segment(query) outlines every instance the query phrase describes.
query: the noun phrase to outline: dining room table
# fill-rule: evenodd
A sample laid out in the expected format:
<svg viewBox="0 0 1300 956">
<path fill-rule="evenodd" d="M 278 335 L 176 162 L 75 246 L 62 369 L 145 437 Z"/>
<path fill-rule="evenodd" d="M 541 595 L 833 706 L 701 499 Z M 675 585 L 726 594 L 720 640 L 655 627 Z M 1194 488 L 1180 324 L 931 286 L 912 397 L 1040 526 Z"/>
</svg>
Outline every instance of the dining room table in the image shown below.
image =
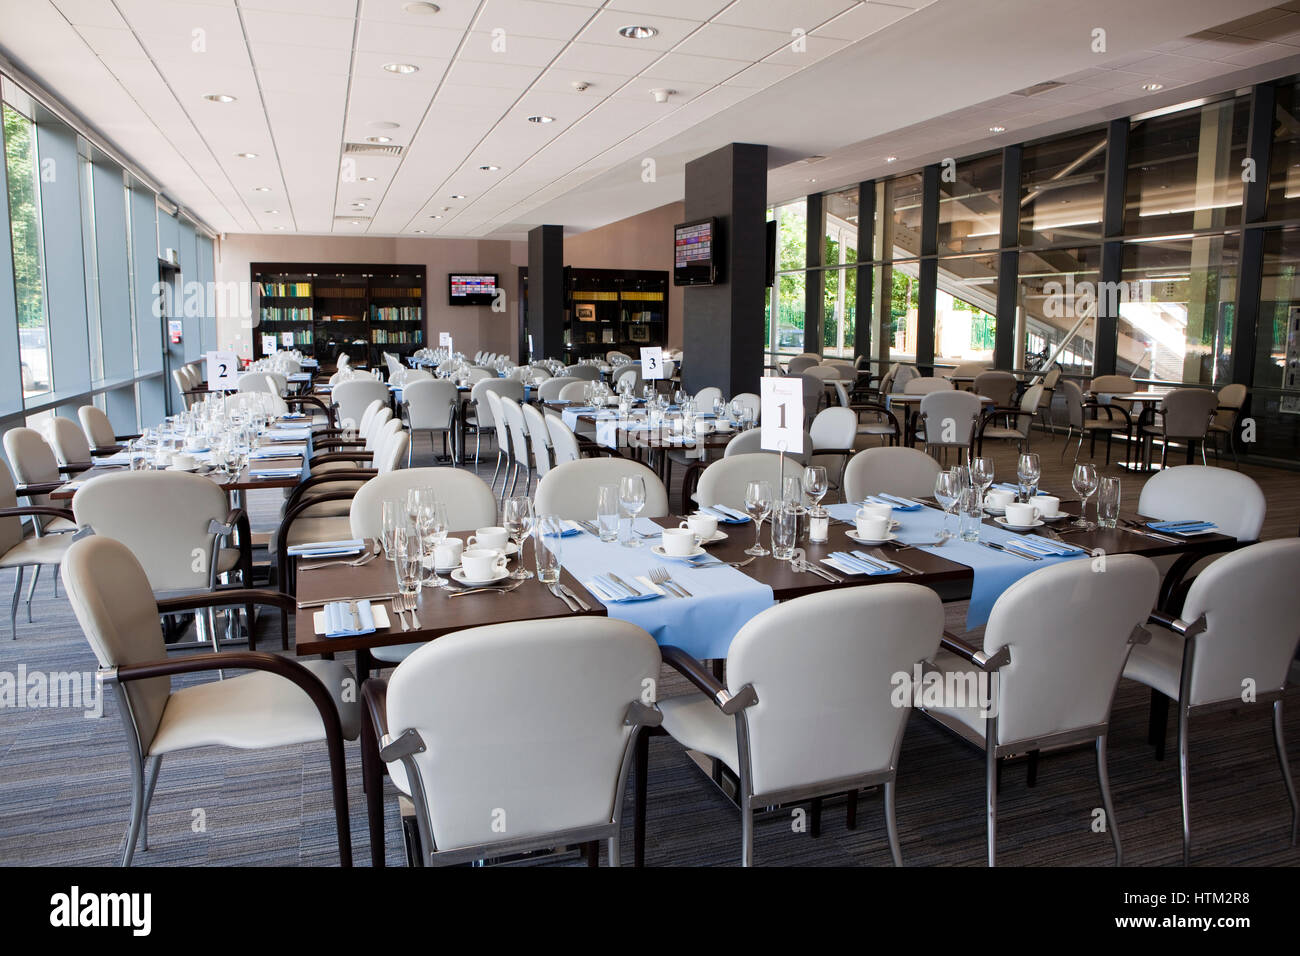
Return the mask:
<svg viewBox="0 0 1300 956">
<path fill-rule="evenodd" d="M 1136 461 L 1117 461 L 1117 466 L 1123 470 L 1133 472 L 1145 472 L 1151 470 L 1145 463 L 1142 451 L 1144 444 L 1141 433 L 1144 427 L 1153 423 L 1157 409 L 1172 389 L 1125 392 L 1086 392 L 1085 399 L 1091 400 L 1104 407 L 1113 403 L 1128 404 L 1137 408 L 1138 414 L 1132 426 L 1137 449 Z M 1189 444 L 1188 451 L 1188 463 L 1191 463 L 1191 448 Z"/>
<path fill-rule="evenodd" d="M 905 393 L 889 393 L 884 396 L 886 408 L 892 409 L 897 407 L 901 410 L 904 421 L 904 443 L 909 447 L 914 446 L 917 420 L 921 402 L 927 396 L 923 394 Z M 987 408 L 993 407 L 995 403 L 991 396 L 979 395 L 982 407 Z"/>
</svg>

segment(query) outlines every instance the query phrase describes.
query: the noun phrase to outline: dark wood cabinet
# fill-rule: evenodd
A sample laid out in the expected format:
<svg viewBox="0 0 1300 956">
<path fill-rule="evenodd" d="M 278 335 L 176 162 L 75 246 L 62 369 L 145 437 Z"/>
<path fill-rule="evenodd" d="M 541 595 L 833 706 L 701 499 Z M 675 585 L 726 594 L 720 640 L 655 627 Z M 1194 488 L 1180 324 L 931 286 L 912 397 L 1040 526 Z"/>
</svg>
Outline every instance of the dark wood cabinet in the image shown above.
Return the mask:
<svg viewBox="0 0 1300 956">
<path fill-rule="evenodd" d="M 668 296 L 669 274 L 665 271 L 595 269 L 567 267 L 565 279 L 565 340 L 566 358 L 571 361 L 602 355 L 611 350 L 623 351 L 636 358 L 643 346 L 666 346 L 668 329 Z"/>
</svg>

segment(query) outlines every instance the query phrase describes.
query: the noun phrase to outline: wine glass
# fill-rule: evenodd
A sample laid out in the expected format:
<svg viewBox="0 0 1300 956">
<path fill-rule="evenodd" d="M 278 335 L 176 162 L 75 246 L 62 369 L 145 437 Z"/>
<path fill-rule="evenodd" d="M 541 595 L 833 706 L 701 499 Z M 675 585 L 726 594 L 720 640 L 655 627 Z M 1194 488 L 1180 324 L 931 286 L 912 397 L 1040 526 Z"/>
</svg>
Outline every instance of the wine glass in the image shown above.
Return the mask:
<svg viewBox="0 0 1300 956">
<path fill-rule="evenodd" d="M 722 420 L 727 410 L 727 402 L 720 396 L 714 399 L 712 410 L 716 419 Z"/>
<path fill-rule="evenodd" d="M 813 465 L 805 469 L 803 479 L 803 490 L 805 494 L 812 503 L 811 514 L 818 517 L 822 516 L 821 501 L 828 491 L 828 479 L 825 466 Z"/>
<path fill-rule="evenodd" d="M 1099 484 L 1098 477 L 1094 463 L 1075 464 L 1072 476 L 1072 486 L 1075 492 L 1081 496 L 1081 510 L 1080 517 L 1073 523 L 1076 528 L 1092 529 L 1096 526 L 1086 519 L 1087 501 L 1097 491 Z"/>
<path fill-rule="evenodd" d="M 1028 502 L 1036 495 L 1041 474 L 1041 468 L 1039 455 L 1035 453 L 1026 453 L 1019 456 L 1017 468 L 1017 475 L 1021 493 L 1024 501 Z"/>
<path fill-rule="evenodd" d="M 936 477 L 935 486 L 935 498 L 944 510 L 944 517 L 942 529 L 940 536 L 941 540 L 947 540 L 954 536 L 949 529 L 949 520 L 954 506 L 958 500 L 961 489 L 960 477 L 955 470 L 944 470 Z"/>
<path fill-rule="evenodd" d="M 644 480 L 640 475 L 627 475 L 620 478 L 619 493 L 619 501 L 621 509 L 629 516 L 629 532 L 627 537 L 622 543 L 628 547 L 636 548 L 641 546 L 641 542 L 635 528 L 636 517 L 646 504 L 646 490 Z"/>
<path fill-rule="evenodd" d="M 745 507 L 755 526 L 755 541 L 753 546 L 744 552 L 753 556 L 767 556 L 770 552 L 761 545 L 760 539 L 762 520 L 770 514 L 773 504 L 773 494 L 771 484 L 766 481 L 750 481 L 747 485 L 745 500 Z"/>
<path fill-rule="evenodd" d="M 408 511 L 412 514 L 420 532 L 424 553 L 423 559 L 426 578 L 424 583 L 429 586 L 444 587 L 448 583 L 436 571 L 436 549 L 444 542 L 448 532 L 448 524 L 445 508 L 432 488 L 413 488 L 408 491 Z"/>
<path fill-rule="evenodd" d="M 532 500 L 525 496 L 514 496 L 506 499 L 503 508 L 503 525 L 516 545 L 516 561 L 517 567 L 510 577 L 516 580 L 525 580 L 533 577 L 532 573 L 525 568 L 522 558 L 523 541 L 531 533 L 533 522 Z"/>
</svg>

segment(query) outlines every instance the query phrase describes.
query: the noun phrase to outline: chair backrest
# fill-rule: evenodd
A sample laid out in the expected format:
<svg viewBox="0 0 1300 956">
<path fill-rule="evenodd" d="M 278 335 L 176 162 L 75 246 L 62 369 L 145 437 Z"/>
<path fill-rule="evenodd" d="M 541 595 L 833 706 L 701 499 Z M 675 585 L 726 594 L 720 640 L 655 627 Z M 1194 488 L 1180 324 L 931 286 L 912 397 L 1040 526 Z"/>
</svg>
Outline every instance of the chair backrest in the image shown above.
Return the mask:
<svg viewBox="0 0 1300 956">
<path fill-rule="evenodd" d="M 974 378 L 991 367 L 988 362 L 961 362 L 952 371 L 947 373 L 947 376 L 953 378 Z"/>
<path fill-rule="evenodd" d="M 358 491 L 351 501 L 349 516 L 352 537 L 378 538 L 382 531 L 382 502 L 387 499 L 404 499 L 411 488 L 432 489 L 445 507 L 450 532 L 471 531 L 496 524 L 496 500 L 491 488 L 478 476 L 468 471 L 443 467 L 426 467 L 396 470 L 370 478 Z"/>
<path fill-rule="evenodd" d="M 1095 394 L 1125 394 L 1147 390 L 1146 384 L 1138 382 L 1128 376 L 1111 374 L 1100 376 L 1093 379 L 1090 384 L 1091 391 Z"/>
<path fill-rule="evenodd" d="M 403 385 L 402 400 L 406 406 L 409 426 L 413 429 L 450 429 L 452 414 L 460 397 L 456 385 L 451 381 L 431 378 Z"/>
<path fill-rule="evenodd" d="M 830 359 L 822 362 L 821 367 L 832 370 L 836 373 L 834 377 L 851 381 L 855 380 L 857 376 L 857 369 L 853 362 L 845 360 L 840 360 Z"/>
<path fill-rule="evenodd" d="M 341 382 L 333 387 L 331 395 L 333 401 L 338 407 L 338 421 L 342 427 L 348 427 L 349 421 L 354 425 L 360 422 L 361 417 L 367 407 L 375 400 L 380 400 L 387 406 L 390 394 L 386 384 L 371 377 L 367 377 Z"/>
<path fill-rule="evenodd" d="M 166 652 L 156 601 L 145 571 L 128 546 L 107 536 L 91 535 L 70 545 L 61 566 L 69 601 L 85 636 L 101 667 L 116 667 L 164 660 Z M 172 688 L 168 676 L 127 682 L 120 687 L 131 703 L 130 715 L 139 734 L 141 749 L 148 753 Z"/>
<path fill-rule="evenodd" d="M 633 387 L 638 391 L 643 387 L 644 383 L 641 366 L 638 360 L 613 373 L 613 382 L 615 386 L 624 378 L 628 376 L 633 376 Z"/>
<path fill-rule="evenodd" d="M 696 404 L 697 412 L 712 412 L 713 406 L 716 400 L 722 398 L 722 393 L 720 388 L 710 386 L 700 389 L 694 396 Z"/>
<path fill-rule="evenodd" d="M 809 370 L 798 376 L 801 382 L 801 387 L 805 418 L 809 422 L 820 408 L 826 396 L 825 391 L 826 387 L 823 379 Z"/>
<path fill-rule="evenodd" d="M 499 377 L 495 371 L 489 369 L 478 367 L 472 367 L 465 373 L 470 385 L 472 385 L 484 380 L 494 379 Z"/>
<path fill-rule="evenodd" d="M 0 517 L 0 556 L 4 554 L 20 543 L 25 536 L 21 518 L 16 516 Z M 0 461 L 0 509 L 9 509 L 17 506 L 16 485 L 9 469 Z"/>
<path fill-rule="evenodd" d="M 21 485 L 52 482 L 60 480 L 59 466 L 53 451 L 40 433 L 32 428 L 20 427 L 4 432 L 3 445 L 16 482 Z M 27 496 L 34 506 L 49 506 L 51 502 L 48 494 Z"/>
<path fill-rule="evenodd" d="M 1232 427 L 1236 417 L 1243 409 L 1248 396 L 1248 390 L 1246 386 L 1238 383 L 1231 383 L 1218 391 L 1218 408 L 1215 413 L 1214 424 L 1223 428 L 1228 428 Z"/>
<path fill-rule="evenodd" d="M 136 555 L 155 593 L 204 591 L 210 588 L 217 538 L 209 529 L 212 520 L 224 524 L 230 511 L 226 490 L 209 479 L 192 473 L 165 471 L 118 472 L 91 479 L 77 491 L 72 503 L 76 524 L 93 528 L 96 533 L 122 542 Z"/>
<path fill-rule="evenodd" d="M 723 456 L 728 457 L 758 453 L 775 454 L 777 452 L 768 452 L 762 448 L 762 434 L 760 428 L 754 428 L 746 431 L 737 433 L 724 447 Z M 787 457 L 806 466 L 812 453 L 813 444 L 811 434 L 805 429 L 804 436 L 804 451 L 797 453 L 788 453 Z M 833 447 L 828 445 L 823 447 Z"/>
<path fill-rule="evenodd" d="M 557 466 L 565 462 L 578 460 L 582 457 L 579 443 L 576 436 L 561 419 L 558 415 L 545 414 L 545 422 L 550 440 L 554 464 Z"/>
<path fill-rule="evenodd" d="M 371 465 L 381 474 L 393 471 L 400 468 L 406 463 L 408 450 L 410 446 L 410 433 L 404 429 L 399 421 L 394 420 L 390 423 L 392 428 L 383 432 L 378 438 L 376 447 L 373 451 Z"/>
<path fill-rule="evenodd" d="M 78 408 L 78 417 L 89 444 L 93 448 L 107 448 L 117 444 L 114 429 L 107 415 L 98 407 L 91 405 L 85 405 Z"/>
<path fill-rule="evenodd" d="M 398 357 L 389 352 L 385 351 L 381 354 L 387 367 L 390 377 L 395 373 L 403 371 L 403 368 Z"/>
<path fill-rule="evenodd" d="M 872 494 L 884 493 L 913 498 L 933 495 L 936 479 L 941 469 L 936 459 L 917 449 L 899 446 L 870 448 L 853 455 L 845 469 L 843 482 L 846 501 L 860 501 Z"/>
<path fill-rule="evenodd" d="M 976 375 L 972 386 L 974 393 L 991 398 L 996 406 L 1009 408 L 1015 396 L 1017 384 L 1015 376 L 1011 372 L 1001 371 L 985 371 Z"/>
<path fill-rule="evenodd" d="M 897 392 L 905 392 L 907 383 L 913 379 L 920 377 L 920 372 L 914 365 L 900 364 L 893 371 L 892 387 L 890 391 Z"/>
<path fill-rule="evenodd" d="M 1062 370 L 1058 365 L 1053 365 L 1047 372 L 1043 379 L 1042 383 L 1047 390 L 1053 391 L 1057 388 L 1062 375 Z"/>
<path fill-rule="evenodd" d="M 519 406 L 522 413 L 531 445 L 534 465 L 539 476 L 545 475 L 551 468 L 551 443 L 544 414 L 533 404 L 524 404 Z"/>
<path fill-rule="evenodd" d="M 1183 604 L 1181 618 L 1191 622 L 1204 614 L 1207 629 L 1196 637 L 1188 703 L 1193 706 L 1242 698 L 1243 682 L 1249 677 L 1258 693 L 1283 689 L 1300 639 L 1300 621 L 1291 602 L 1291 590 L 1300 578 L 1300 538 L 1264 541 L 1220 557 L 1201 571 L 1193 580 Z"/>
<path fill-rule="evenodd" d="M 185 394 L 189 389 L 189 387 L 183 368 L 177 368 L 172 371 L 171 375 L 175 386 L 183 402 L 183 406 L 187 409 L 191 406 L 193 400 L 192 396 Z"/>
<path fill-rule="evenodd" d="M 774 494 L 780 496 L 783 477 L 796 477 L 802 480 L 805 466 L 787 455 L 783 473 L 779 467 L 781 459 L 775 454 L 763 452 L 735 455 L 717 460 L 707 466 L 700 475 L 696 496 L 699 506 L 723 505 L 744 511 L 746 487 L 751 480 L 767 480 Z"/>
<path fill-rule="evenodd" d="M 1210 520 L 1225 534 L 1236 537 L 1240 543 L 1253 542 L 1259 539 L 1266 510 L 1266 498 L 1256 482 L 1248 476 L 1234 470 L 1194 465 L 1183 465 L 1163 469 L 1146 482 L 1140 493 L 1138 512 L 1145 516 L 1167 521 L 1190 520 Z"/>
<path fill-rule="evenodd" d="M 931 392 L 924 395 L 920 403 L 919 414 L 923 417 L 925 440 L 927 445 L 960 446 L 969 446 L 976 423 L 981 413 L 982 404 L 978 394 L 961 390 Z"/>
<path fill-rule="evenodd" d="M 1160 575 L 1152 560 L 1138 555 L 1107 555 L 1104 574 L 1094 567 L 1094 560 L 1086 557 L 1042 568 L 1013 583 L 996 599 L 985 630 L 983 649 L 990 656 L 1008 646 L 1011 661 L 999 671 L 996 686 L 998 744 L 1009 744 L 1105 724 L 1109 720 L 1112 698 L 1128 657 L 1133 629 L 1145 623 L 1157 597 Z M 1052 608 L 1051 626 L 1032 626 L 1047 605 Z"/>
<path fill-rule="evenodd" d="M 414 729 L 427 745 L 410 759 L 418 772 L 418 780 L 405 780 L 428 815 L 429 834 L 438 850 L 444 851 L 612 823 L 618 819 L 633 731 L 626 719 L 630 706 L 659 675 L 660 653 L 653 639 L 638 626 L 613 619 L 593 618 L 496 624 L 453 633 L 420 647 L 400 664 L 387 685 L 387 723 L 393 738 Z M 408 778 L 404 768 L 390 765 L 394 777 Z M 490 694 L 482 682 L 490 677 Z"/>
<path fill-rule="evenodd" d="M 747 408 L 752 410 L 754 423 L 759 423 L 761 410 L 761 400 L 760 396 L 754 393 L 745 392 L 734 395 L 731 400 L 731 403 L 740 402 L 742 408 Z"/>
<path fill-rule="evenodd" d="M 350 356 L 345 352 L 340 351 L 338 354 L 336 360 L 336 369 L 342 370 L 350 365 Z"/>
<path fill-rule="evenodd" d="M 912 674 L 915 666 L 937 652 L 944 625 L 944 608 L 936 592 L 915 584 L 890 583 L 808 595 L 775 605 L 749 620 L 734 637 L 727 655 L 727 683 L 732 695 L 752 684 L 758 701 L 741 712 L 747 724 L 753 793 L 757 794 L 863 776 L 895 768 L 910 707 L 895 705 L 895 674 Z"/>
<path fill-rule="evenodd" d="M 84 432 L 77 423 L 70 419 L 56 415 L 49 421 L 49 442 L 59 465 L 87 464 L 91 462 L 91 449 Z"/>
<path fill-rule="evenodd" d="M 494 389 L 488 389 L 481 395 L 486 401 L 478 405 L 476 409 L 476 415 L 485 411 L 495 433 L 499 449 L 503 451 L 506 450 L 508 438 L 501 407 L 501 393 Z"/>
<path fill-rule="evenodd" d="M 520 404 L 512 399 L 503 395 L 500 400 L 501 417 L 505 424 L 510 445 L 512 457 L 522 465 L 527 465 L 529 461 L 529 451 L 527 439 L 527 426 L 524 420 Z"/>
<path fill-rule="evenodd" d="M 566 367 L 563 372 L 564 376 L 590 381 L 595 381 L 600 379 L 601 375 L 597 367 L 590 365 L 575 364 Z"/>
<path fill-rule="evenodd" d="M 787 366 L 787 374 L 791 376 L 800 375 L 808 369 L 818 364 L 820 360 L 817 356 L 798 355 L 788 361 Z"/>
<path fill-rule="evenodd" d="M 522 383 L 516 380 L 497 378 L 495 379 L 485 379 L 475 383 L 471 388 L 470 397 L 475 406 L 476 420 L 480 428 L 493 429 L 497 427 L 495 404 L 485 397 L 490 392 L 507 396 L 518 402 L 524 401 L 525 391 Z"/>
<path fill-rule="evenodd" d="M 557 376 L 545 380 L 536 388 L 539 400 L 545 402 L 554 402 L 560 400 L 560 393 L 566 386 L 582 380 L 567 376 Z"/>
<path fill-rule="evenodd" d="M 1204 438 L 1218 406 L 1218 397 L 1214 392 L 1202 389 L 1182 388 L 1171 391 L 1160 403 L 1165 434 L 1172 438 Z"/>
<path fill-rule="evenodd" d="M 809 429 L 813 450 L 824 449 L 852 449 L 856 437 L 858 421 L 856 412 L 847 407 L 831 407 L 817 413 Z"/>
<path fill-rule="evenodd" d="M 1014 426 L 1022 435 L 1028 435 L 1034 417 L 1042 405 L 1045 393 L 1045 386 L 1041 383 L 1029 386 L 1021 397 L 1020 404 L 1021 413 L 1014 417 Z"/>
<path fill-rule="evenodd" d="M 618 484 L 624 476 L 638 475 L 643 478 L 646 491 L 645 505 L 639 515 L 643 517 L 662 517 L 669 514 L 668 495 L 663 483 L 653 471 L 640 463 L 619 457 L 597 457 L 568 461 L 558 464 L 543 477 L 535 491 L 535 514 L 553 514 L 566 519 L 580 520 L 595 518 L 599 487 L 604 484 Z"/>
<path fill-rule="evenodd" d="M 239 392 L 269 392 L 281 396 L 287 388 L 287 378 L 282 374 L 277 372 L 262 370 L 246 372 L 240 376 L 237 385 Z"/>
<path fill-rule="evenodd" d="M 954 390 L 954 386 L 952 382 L 944 378 L 938 377 L 916 377 L 907 381 L 903 387 L 903 394 L 917 394 L 924 395 L 936 391 Z"/>
<path fill-rule="evenodd" d="M 589 381 L 580 379 L 579 380 L 570 382 L 559 389 L 558 393 L 557 400 L 563 402 L 579 402 L 584 400 L 584 391 Z"/>
<path fill-rule="evenodd" d="M 356 427 L 358 437 L 367 441 L 373 433 L 377 417 L 381 415 L 382 411 L 389 408 L 384 401 L 377 399 L 368 405 L 363 412 L 360 420 Z"/>
<path fill-rule="evenodd" d="M 616 350 L 611 350 L 606 353 L 606 361 L 612 363 L 618 360 L 632 362 L 632 357 L 624 352 Z"/>
<path fill-rule="evenodd" d="M 818 364 L 806 368 L 801 374 L 807 375 L 811 375 L 825 382 L 838 379 L 845 377 L 843 370 L 833 365 L 827 364 Z"/>
</svg>

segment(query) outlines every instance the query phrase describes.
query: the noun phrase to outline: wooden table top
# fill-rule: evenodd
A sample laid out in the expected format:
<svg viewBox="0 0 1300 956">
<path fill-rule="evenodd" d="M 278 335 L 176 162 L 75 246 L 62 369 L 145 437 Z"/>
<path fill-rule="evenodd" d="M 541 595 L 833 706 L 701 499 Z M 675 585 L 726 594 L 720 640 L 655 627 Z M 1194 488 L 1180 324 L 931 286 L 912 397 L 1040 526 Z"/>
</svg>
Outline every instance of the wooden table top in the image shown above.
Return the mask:
<svg viewBox="0 0 1300 956">
<path fill-rule="evenodd" d="M 296 487 L 302 479 L 301 475 L 282 478 L 258 478 L 250 476 L 247 464 L 233 480 L 219 472 L 197 472 L 228 491 L 244 491 L 265 488 L 283 489 Z M 77 490 L 86 482 L 102 475 L 125 472 L 131 473 L 126 466 L 98 466 L 77 474 L 74 479 L 49 494 L 52 500 L 70 500 L 74 498 Z M 301 470 L 304 461 L 301 456 L 263 460 L 262 463 L 287 468 L 293 467 Z"/>
</svg>

